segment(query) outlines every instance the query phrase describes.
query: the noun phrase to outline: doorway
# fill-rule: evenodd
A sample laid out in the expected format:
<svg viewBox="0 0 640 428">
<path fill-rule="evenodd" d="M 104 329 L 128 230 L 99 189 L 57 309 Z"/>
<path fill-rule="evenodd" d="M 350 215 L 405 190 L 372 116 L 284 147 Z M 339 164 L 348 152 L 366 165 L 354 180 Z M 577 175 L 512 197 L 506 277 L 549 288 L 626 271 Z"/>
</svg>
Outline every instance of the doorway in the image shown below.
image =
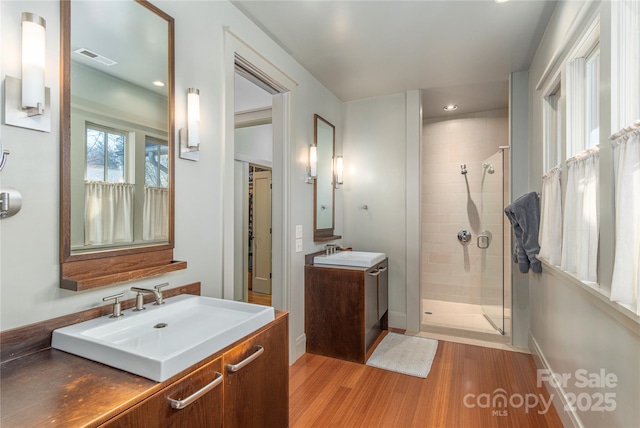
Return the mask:
<svg viewBox="0 0 640 428">
<path fill-rule="evenodd" d="M 236 225 L 239 221 L 234 210 L 235 185 L 234 150 L 235 141 L 234 124 L 235 75 L 239 68 L 273 91 L 272 122 L 273 131 L 272 198 L 272 306 L 277 309 L 290 311 L 291 244 L 291 205 L 290 196 L 291 174 L 291 100 L 295 95 L 298 84 L 269 58 L 253 48 L 251 44 L 241 38 L 229 27 L 224 28 L 225 105 L 224 124 L 224 144 L 222 164 L 222 186 L 223 202 L 221 207 L 223 220 L 222 235 L 222 297 L 226 299 L 237 299 L 239 294 L 236 286 L 238 273 L 235 269 L 237 257 L 234 235 L 237 231 Z M 289 345 L 291 353 L 296 346 L 296 340 L 291 336 Z"/>
<path fill-rule="evenodd" d="M 234 299 L 270 306 L 272 305 L 272 200 L 273 134 L 272 118 L 273 92 L 255 83 L 256 78 L 249 76 L 238 69 L 235 75 L 234 108 L 235 112 L 234 150 L 235 166 L 234 190 L 235 194 L 234 251 Z"/>
<path fill-rule="evenodd" d="M 272 284 L 272 244 L 271 233 L 272 229 L 271 220 L 271 182 L 272 170 L 251 166 L 249 180 L 249 196 L 248 235 L 249 239 L 248 248 L 249 254 L 248 293 L 248 302 L 271 306 Z"/>
</svg>

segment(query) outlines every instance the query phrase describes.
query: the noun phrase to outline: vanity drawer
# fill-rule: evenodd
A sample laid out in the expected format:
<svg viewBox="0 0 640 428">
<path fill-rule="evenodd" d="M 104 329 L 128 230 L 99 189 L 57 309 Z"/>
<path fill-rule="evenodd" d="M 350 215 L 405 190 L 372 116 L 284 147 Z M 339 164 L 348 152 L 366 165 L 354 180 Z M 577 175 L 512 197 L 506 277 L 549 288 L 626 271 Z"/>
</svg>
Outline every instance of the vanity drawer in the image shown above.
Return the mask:
<svg viewBox="0 0 640 428">
<path fill-rule="evenodd" d="M 102 425 L 103 427 L 116 428 L 143 427 L 222 427 L 223 417 L 223 383 L 222 358 L 218 358 L 189 375 L 158 392 Z"/>
<path fill-rule="evenodd" d="M 225 407 L 224 405 L 224 426 L 235 428 L 284 428 L 288 426 L 289 399 L 288 374 L 289 369 L 287 340 L 288 336 L 288 325 L 285 319 L 273 323 L 271 328 L 265 330 L 242 342 L 223 355 Z"/>
</svg>

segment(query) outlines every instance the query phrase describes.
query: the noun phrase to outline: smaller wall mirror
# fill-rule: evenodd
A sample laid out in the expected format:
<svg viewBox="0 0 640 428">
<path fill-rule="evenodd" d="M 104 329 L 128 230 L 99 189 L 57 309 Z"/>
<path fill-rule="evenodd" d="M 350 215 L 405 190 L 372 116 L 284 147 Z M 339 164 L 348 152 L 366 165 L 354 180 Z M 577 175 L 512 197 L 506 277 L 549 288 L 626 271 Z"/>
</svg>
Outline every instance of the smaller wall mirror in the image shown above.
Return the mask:
<svg viewBox="0 0 640 428">
<path fill-rule="evenodd" d="M 314 241 L 318 242 L 328 241 L 342 238 L 334 235 L 335 203 L 335 192 L 333 167 L 335 144 L 335 127 L 316 113 L 314 116 L 314 142 L 317 147 L 317 177 L 314 183 Z"/>
</svg>

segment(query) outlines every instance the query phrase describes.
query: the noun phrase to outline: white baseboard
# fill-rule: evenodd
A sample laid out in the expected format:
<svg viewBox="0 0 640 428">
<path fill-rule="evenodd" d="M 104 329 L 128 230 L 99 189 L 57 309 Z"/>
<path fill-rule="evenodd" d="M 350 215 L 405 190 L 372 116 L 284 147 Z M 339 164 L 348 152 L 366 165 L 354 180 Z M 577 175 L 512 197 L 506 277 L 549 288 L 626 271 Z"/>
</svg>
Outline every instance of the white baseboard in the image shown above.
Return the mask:
<svg viewBox="0 0 640 428">
<path fill-rule="evenodd" d="M 292 365 L 306 352 L 306 335 L 302 333 L 295 341 L 292 345 L 290 349 L 290 353 L 289 364 Z"/>
<path fill-rule="evenodd" d="M 390 311 L 388 311 L 388 326 L 392 328 L 402 329 L 403 330 L 407 328 L 407 314 L 405 313 Z"/>
<path fill-rule="evenodd" d="M 575 408 L 572 410 L 564 410 L 567 408 L 571 408 L 568 405 L 569 402 L 566 397 L 565 392 L 561 385 L 553 386 L 548 381 L 544 381 L 545 386 L 550 395 L 552 395 L 552 401 L 557 412 L 562 422 L 564 427 L 572 426 L 576 428 L 582 428 L 584 427 L 579 416 L 576 412 Z M 555 373 L 551 366 L 549 364 L 533 335 L 529 331 L 529 347 L 531 354 L 538 369 L 545 369 L 551 373 Z"/>
</svg>

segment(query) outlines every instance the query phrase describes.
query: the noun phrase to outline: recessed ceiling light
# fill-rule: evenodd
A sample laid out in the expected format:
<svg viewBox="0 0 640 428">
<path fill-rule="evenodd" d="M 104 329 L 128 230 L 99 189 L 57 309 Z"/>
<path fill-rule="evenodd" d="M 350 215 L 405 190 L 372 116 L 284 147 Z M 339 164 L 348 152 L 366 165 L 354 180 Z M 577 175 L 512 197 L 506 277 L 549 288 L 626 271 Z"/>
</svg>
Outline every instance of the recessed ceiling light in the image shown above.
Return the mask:
<svg viewBox="0 0 640 428">
<path fill-rule="evenodd" d="M 509 1 L 510 0 L 494 0 L 495 3 L 505 3 Z"/>
<path fill-rule="evenodd" d="M 451 104 L 444 107 L 443 108 L 444 111 L 453 111 L 457 109 L 458 107 L 457 105 Z"/>
<path fill-rule="evenodd" d="M 160 87 L 164 87 L 165 85 L 165 83 L 161 81 L 155 81 L 154 80 L 153 85 Z"/>
</svg>

